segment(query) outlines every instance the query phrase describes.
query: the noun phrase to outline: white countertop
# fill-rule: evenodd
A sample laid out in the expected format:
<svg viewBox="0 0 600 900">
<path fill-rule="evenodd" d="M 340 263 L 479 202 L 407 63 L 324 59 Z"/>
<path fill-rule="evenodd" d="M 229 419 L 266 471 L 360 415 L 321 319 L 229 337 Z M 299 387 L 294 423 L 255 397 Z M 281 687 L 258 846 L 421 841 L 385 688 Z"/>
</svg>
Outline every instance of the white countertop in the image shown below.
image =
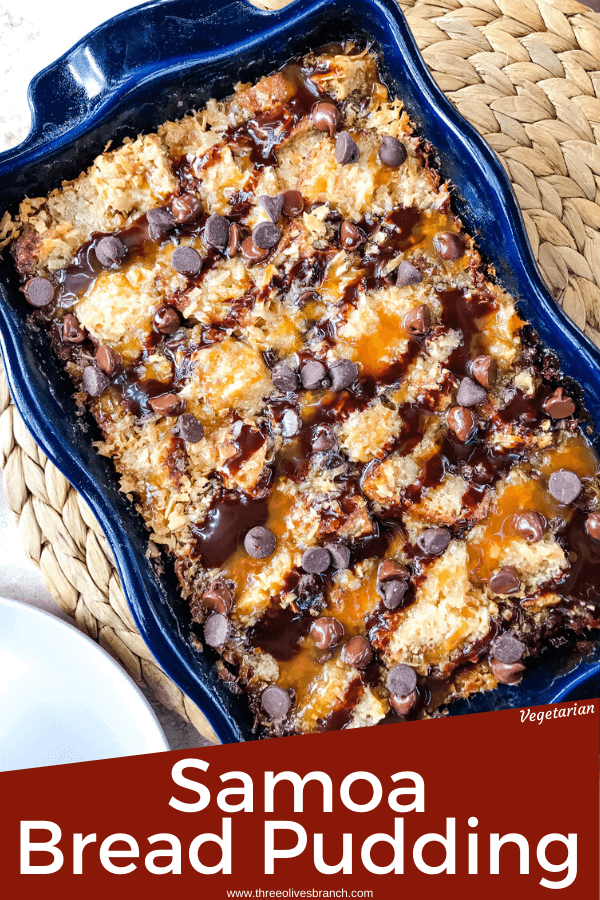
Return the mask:
<svg viewBox="0 0 600 900">
<path fill-rule="evenodd" d="M 0 5 L 0 54 L 1 66 L 0 91 L 0 152 L 20 143 L 29 131 L 30 119 L 27 97 L 27 85 L 35 74 L 62 54 L 84 35 L 106 19 L 137 4 L 126 0 L 103 0 L 102 5 L 80 4 L 77 8 L 77 18 L 73 18 L 73 1 L 4 0 Z M 13 516 L 6 504 L 0 483 L 0 596 L 22 601 L 51 612 L 70 622 L 70 618 L 61 612 L 46 588 L 38 569 L 25 556 Z M 147 692 L 172 749 L 183 749 L 197 746 L 203 742 L 194 728 L 166 710 Z"/>
<path fill-rule="evenodd" d="M 0 5 L 0 55 L 2 76 L 0 83 L 0 151 L 10 148 L 24 139 L 29 131 L 30 119 L 27 101 L 27 86 L 34 75 L 65 52 L 84 35 L 110 17 L 138 4 L 127 0 L 103 0 L 102 4 L 87 3 L 77 4 L 77 15 L 73 15 L 74 5 L 72 0 L 4 0 Z"/>
</svg>

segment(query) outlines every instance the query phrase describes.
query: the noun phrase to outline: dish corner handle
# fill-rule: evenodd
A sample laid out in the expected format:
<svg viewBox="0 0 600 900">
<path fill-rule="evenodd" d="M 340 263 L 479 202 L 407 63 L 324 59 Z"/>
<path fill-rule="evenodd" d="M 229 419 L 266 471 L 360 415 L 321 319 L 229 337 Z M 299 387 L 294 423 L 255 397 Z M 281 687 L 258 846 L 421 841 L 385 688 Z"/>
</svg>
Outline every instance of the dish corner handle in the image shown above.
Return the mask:
<svg viewBox="0 0 600 900">
<path fill-rule="evenodd" d="M 31 113 L 31 130 L 22 143 L 0 155 L 0 170 L 59 138 L 87 119 L 112 93 L 143 74 L 149 65 L 172 60 L 194 51 L 195 34 L 203 30 L 205 49 L 218 50 L 225 40 L 230 41 L 232 34 L 246 42 L 259 38 L 273 27 L 302 16 L 328 0 L 293 0 L 283 6 L 283 0 L 265 0 L 264 6 L 257 6 L 246 0 L 154 0 L 126 11 L 97 27 L 60 58 L 38 73 L 28 87 L 28 100 Z"/>
</svg>

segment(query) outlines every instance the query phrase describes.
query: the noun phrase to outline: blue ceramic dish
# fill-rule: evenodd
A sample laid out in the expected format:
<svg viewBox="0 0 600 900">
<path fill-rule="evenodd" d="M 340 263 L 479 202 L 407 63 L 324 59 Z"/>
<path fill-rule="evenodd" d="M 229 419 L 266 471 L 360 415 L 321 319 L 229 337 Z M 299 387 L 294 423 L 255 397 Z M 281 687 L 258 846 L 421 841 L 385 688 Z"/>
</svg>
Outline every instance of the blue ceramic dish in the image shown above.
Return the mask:
<svg viewBox="0 0 600 900">
<path fill-rule="evenodd" d="M 517 203 L 503 170 L 493 152 L 444 97 L 431 78 L 395 0 L 298 0 L 278 13 L 263 13 L 242 0 L 168 0 L 137 7 L 100 26 L 31 82 L 29 97 L 34 122 L 29 136 L 22 145 L 0 156 L 0 193 L 3 208 L 15 210 L 22 197 L 44 195 L 88 166 L 109 140 L 117 143 L 203 105 L 210 97 L 225 97 L 238 80 L 251 81 L 281 66 L 287 59 L 324 43 L 352 37 L 367 37 L 381 53 L 384 80 L 402 97 L 414 122 L 438 151 L 441 170 L 456 186 L 455 207 L 496 269 L 499 282 L 520 301 L 521 313 L 537 328 L 543 340 L 559 354 L 566 374 L 575 378 L 583 388 L 588 409 L 599 423 L 600 354 L 554 303 L 537 270 Z M 189 615 L 168 577 L 157 575 L 145 555 L 147 536 L 139 517 L 119 490 L 111 464 L 97 455 L 90 444 L 95 426 L 90 420 L 84 432 L 71 397 L 72 386 L 49 351 L 44 337 L 26 326 L 27 311 L 9 259 L 0 262 L 0 329 L 2 350 L 13 395 L 23 418 L 46 453 L 90 503 L 113 548 L 130 606 L 142 636 L 165 671 L 203 710 L 222 742 L 251 739 L 251 722 L 243 700 L 236 699 L 218 682 L 211 660 L 196 651 L 189 640 Z M 600 652 L 599 648 L 567 672 L 552 654 L 544 655 L 519 689 L 506 687 L 453 705 L 455 713 L 551 702 L 571 697 L 597 696 L 600 683 Z"/>
</svg>

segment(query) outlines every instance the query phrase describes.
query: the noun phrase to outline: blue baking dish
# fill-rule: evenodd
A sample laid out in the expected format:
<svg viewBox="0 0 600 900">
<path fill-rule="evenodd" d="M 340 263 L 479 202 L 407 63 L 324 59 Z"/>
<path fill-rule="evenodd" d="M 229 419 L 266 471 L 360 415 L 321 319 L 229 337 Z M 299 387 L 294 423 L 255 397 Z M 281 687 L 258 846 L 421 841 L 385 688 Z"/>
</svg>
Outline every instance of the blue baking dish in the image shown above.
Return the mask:
<svg viewBox="0 0 600 900">
<path fill-rule="evenodd" d="M 324 43 L 354 37 L 367 38 L 380 53 L 384 80 L 403 99 L 414 122 L 437 150 L 441 171 L 455 186 L 454 206 L 497 271 L 498 281 L 521 302 L 519 308 L 561 360 L 565 373 L 579 381 L 594 419 L 599 422 L 600 353 L 555 304 L 538 272 L 514 194 L 496 155 L 435 86 L 395 0 L 297 0 L 279 12 L 261 12 L 243 0 L 165 0 L 130 9 L 96 29 L 33 80 L 28 91 L 33 121 L 30 136 L 18 147 L 0 156 L 0 193 L 3 207 L 14 211 L 22 197 L 45 194 L 89 165 L 111 139 L 114 144 L 203 105 L 211 97 L 225 97 L 237 80 L 250 81 L 281 66 L 287 59 Z M 7 253 L 0 263 L 0 340 L 11 389 L 20 413 L 41 447 L 89 502 L 113 549 L 130 607 L 143 638 L 166 673 L 200 706 L 223 743 L 253 738 L 246 702 L 232 696 L 216 677 L 212 659 L 196 651 L 189 634 L 189 613 L 178 597 L 173 577 L 156 571 L 146 557 L 147 535 L 139 517 L 119 490 L 112 465 L 94 452 L 95 423 L 76 414 L 71 385 L 48 349 L 44 336 L 26 325 L 27 312 Z M 473 712 L 597 695 L 600 684 L 600 650 L 598 646 L 576 663 L 550 651 L 533 665 L 533 670 L 519 689 L 507 687 L 453 705 L 452 712 Z"/>
</svg>

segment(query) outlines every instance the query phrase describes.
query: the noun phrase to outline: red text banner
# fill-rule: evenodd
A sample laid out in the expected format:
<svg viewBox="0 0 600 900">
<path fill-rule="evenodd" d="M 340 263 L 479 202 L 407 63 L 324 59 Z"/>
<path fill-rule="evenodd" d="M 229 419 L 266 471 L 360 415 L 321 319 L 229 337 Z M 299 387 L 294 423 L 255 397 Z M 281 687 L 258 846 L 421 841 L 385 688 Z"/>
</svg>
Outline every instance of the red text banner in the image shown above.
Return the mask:
<svg viewBox="0 0 600 900">
<path fill-rule="evenodd" d="M 75 878 L 87 897 L 130 897 L 132 888 L 147 891 L 165 889 L 157 875 L 176 876 L 178 886 L 204 891 L 208 897 L 364 897 L 384 900 L 396 892 L 418 889 L 420 897 L 485 892 L 486 900 L 508 897 L 598 898 L 598 700 L 306 736 L 12 772 L 0 773 L 0 854 L 4 896 L 31 895 L 32 890 L 63 889 L 63 883 Z"/>
</svg>

